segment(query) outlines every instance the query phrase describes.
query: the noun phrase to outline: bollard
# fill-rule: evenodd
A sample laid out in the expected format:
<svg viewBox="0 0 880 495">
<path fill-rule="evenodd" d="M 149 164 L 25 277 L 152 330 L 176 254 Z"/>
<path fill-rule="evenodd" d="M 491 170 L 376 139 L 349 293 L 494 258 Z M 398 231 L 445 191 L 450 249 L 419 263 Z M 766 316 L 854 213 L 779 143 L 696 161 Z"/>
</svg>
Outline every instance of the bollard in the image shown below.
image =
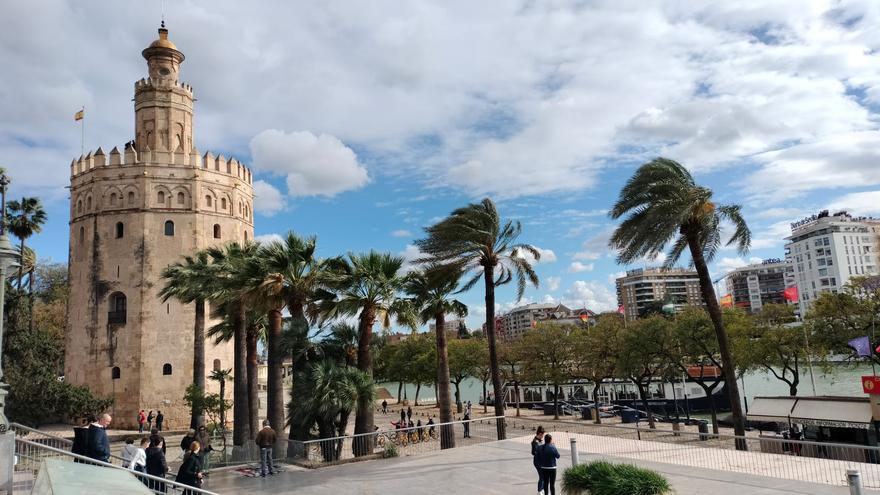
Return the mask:
<svg viewBox="0 0 880 495">
<path fill-rule="evenodd" d="M 577 466 L 579 463 L 579 459 L 577 447 L 577 440 L 573 436 L 570 440 L 570 445 L 572 462 L 572 466 Z"/>
<path fill-rule="evenodd" d="M 850 469 L 846 471 L 847 483 L 850 489 L 850 495 L 862 495 L 862 486 L 860 478 L 860 474 L 858 470 Z"/>
</svg>

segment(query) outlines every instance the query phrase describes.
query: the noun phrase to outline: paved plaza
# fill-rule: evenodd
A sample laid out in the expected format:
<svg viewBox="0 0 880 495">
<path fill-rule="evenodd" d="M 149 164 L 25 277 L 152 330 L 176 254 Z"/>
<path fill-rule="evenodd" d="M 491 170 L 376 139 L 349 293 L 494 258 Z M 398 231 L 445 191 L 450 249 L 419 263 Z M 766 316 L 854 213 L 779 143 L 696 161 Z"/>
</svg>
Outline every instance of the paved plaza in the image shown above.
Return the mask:
<svg viewBox="0 0 880 495">
<path fill-rule="evenodd" d="M 221 494 L 243 493 L 375 494 L 436 494 L 463 493 L 496 494 L 536 493 L 536 477 L 529 453 L 528 436 L 514 439 L 449 450 L 426 455 L 352 463 L 312 470 L 288 466 L 285 472 L 266 478 L 250 478 L 233 471 L 213 472 L 205 488 Z M 581 462 L 602 459 L 630 462 L 659 471 L 668 477 L 678 495 L 720 493 L 771 495 L 844 495 L 850 492 L 845 488 L 724 471 L 581 453 Z M 560 470 L 570 466 L 570 453 L 567 445 L 560 440 Z"/>
</svg>

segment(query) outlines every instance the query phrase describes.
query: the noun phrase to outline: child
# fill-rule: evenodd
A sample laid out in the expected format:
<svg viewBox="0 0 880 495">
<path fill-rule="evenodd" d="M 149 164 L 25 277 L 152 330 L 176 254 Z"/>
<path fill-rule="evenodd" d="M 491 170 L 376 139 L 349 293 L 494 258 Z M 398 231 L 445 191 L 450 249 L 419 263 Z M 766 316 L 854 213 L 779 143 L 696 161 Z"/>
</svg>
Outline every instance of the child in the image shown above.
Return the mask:
<svg viewBox="0 0 880 495">
<path fill-rule="evenodd" d="M 137 446 L 134 445 L 134 440 L 131 436 L 125 439 L 125 444 L 122 449 L 123 467 L 125 468 L 129 468 L 132 460 L 137 450 Z"/>
<path fill-rule="evenodd" d="M 130 469 L 137 472 L 142 473 L 146 473 L 146 450 L 150 443 L 149 437 L 143 437 L 140 441 L 140 447 L 136 449 L 133 457 L 130 463 Z"/>
</svg>

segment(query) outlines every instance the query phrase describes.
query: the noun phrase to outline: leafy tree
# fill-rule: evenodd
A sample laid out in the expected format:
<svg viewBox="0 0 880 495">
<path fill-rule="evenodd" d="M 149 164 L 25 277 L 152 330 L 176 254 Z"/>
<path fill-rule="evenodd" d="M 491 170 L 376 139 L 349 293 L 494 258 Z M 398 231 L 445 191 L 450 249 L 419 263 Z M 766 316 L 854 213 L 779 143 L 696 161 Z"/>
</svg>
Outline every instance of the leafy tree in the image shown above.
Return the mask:
<svg viewBox="0 0 880 495">
<path fill-rule="evenodd" d="M 853 355 L 853 351 L 848 345 L 849 341 L 858 337 L 875 335 L 875 326 L 880 322 L 880 277 L 853 277 L 838 293 L 822 292 L 813 303 L 804 321 L 809 327 L 809 333 L 815 338 L 809 343 L 819 349 L 842 354 Z M 873 360 L 875 364 L 880 364 L 880 357 L 873 351 L 866 359 Z M 872 341 L 872 347 L 878 343 Z"/>
<path fill-rule="evenodd" d="M 462 286 L 461 291 L 467 291 L 476 285 L 482 277 L 484 282 L 489 369 L 495 391 L 495 416 L 504 416 L 501 375 L 497 357 L 495 327 L 495 288 L 516 279 L 518 299 L 523 296 L 527 283 L 538 286 L 539 281 L 529 259 L 540 260 L 540 252 L 531 245 L 516 243 L 521 231 L 521 224 L 517 221 L 502 221 L 495 204 L 487 198 L 479 203 L 474 203 L 455 210 L 446 218 L 433 226 L 426 228 L 427 238 L 416 241 L 416 245 L 428 256 L 428 261 L 439 264 L 452 264 L 464 273 L 473 273 L 473 277 Z M 497 437 L 500 441 L 506 438 L 504 418 L 496 420 Z"/>
<path fill-rule="evenodd" d="M 520 346 L 522 357 L 522 376 L 530 381 L 551 383 L 554 388 L 554 419 L 559 419 L 558 402 L 560 385 L 571 379 L 573 372 L 572 365 L 574 361 L 573 342 L 578 329 L 571 325 L 561 325 L 550 323 L 540 323 L 533 329 L 526 332 L 520 339 Z"/>
<path fill-rule="evenodd" d="M 648 417 L 649 425 L 652 430 L 656 427 L 653 415 L 648 404 L 648 394 L 651 381 L 665 372 L 669 365 L 665 352 L 665 348 L 671 322 L 660 316 L 653 316 L 648 318 L 634 321 L 626 327 L 619 334 L 620 351 L 618 355 L 617 367 L 621 374 L 626 377 L 636 385 L 642 405 Z"/>
<path fill-rule="evenodd" d="M 597 409 L 599 405 L 598 392 L 604 380 L 613 378 L 617 376 L 618 356 L 621 352 L 620 345 L 621 333 L 625 330 L 622 315 L 615 313 L 605 313 L 598 316 L 596 325 L 577 334 L 573 343 L 573 350 L 578 369 L 577 374 L 586 378 L 594 384 L 592 393 L 592 397 Z M 595 422 L 601 424 L 601 418 L 597 410 Z"/>
<path fill-rule="evenodd" d="M 467 377 L 477 377 L 477 369 L 480 364 L 480 356 L 487 355 L 486 344 L 484 339 L 467 339 L 463 340 L 453 340 L 449 342 L 448 347 L 450 378 L 451 383 L 454 385 L 455 390 L 454 394 L 457 414 L 461 414 L 463 410 L 460 389 L 461 384 Z"/>
<path fill-rule="evenodd" d="M 657 158 L 641 166 L 625 185 L 610 213 L 613 220 L 627 216 L 611 236 L 610 245 L 619 251 L 617 261 L 623 264 L 631 264 L 645 257 L 658 256 L 667 245 L 672 244 L 663 265 L 673 267 L 685 250 L 689 249 L 693 265 L 698 273 L 703 298 L 713 324 L 731 404 L 735 434 L 742 437 L 745 433 L 744 416 L 735 371 L 736 367 L 731 352 L 720 306 L 717 300 L 707 264 L 713 259 L 722 242 L 721 223 L 726 220 L 733 224 L 735 230 L 725 245 L 735 245 L 741 254 L 747 253 L 751 240 L 751 234 L 738 205 L 716 205 L 712 200 L 712 190 L 697 185 L 689 171 L 673 160 Z M 737 449 L 746 449 L 745 443 L 737 442 Z"/>
<path fill-rule="evenodd" d="M 498 356 L 499 362 L 503 368 L 506 381 L 512 383 L 514 388 L 514 400 L 516 404 L 516 416 L 520 418 L 520 401 L 521 403 L 520 390 L 521 368 L 524 354 L 519 341 L 513 342 L 501 342 L 498 346 Z"/>
<path fill-rule="evenodd" d="M 436 346 L 435 355 L 437 360 L 435 380 L 438 388 L 438 405 L 440 409 L 440 423 L 444 424 L 452 422 L 451 403 L 449 392 L 450 372 L 445 325 L 447 315 L 462 317 L 467 315 L 467 305 L 451 297 L 458 287 L 460 272 L 450 265 L 433 265 L 410 274 L 407 278 L 404 288 L 407 294 L 411 295 L 410 303 L 417 312 L 419 320 L 423 324 L 433 320 L 435 324 L 435 338 Z M 453 448 L 455 444 L 454 432 L 451 425 L 441 426 L 441 449 Z"/>
<path fill-rule="evenodd" d="M 211 372 L 210 379 L 219 382 L 219 401 L 222 406 L 218 412 L 219 416 L 219 421 L 225 444 L 226 420 L 226 412 L 229 408 L 228 401 L 226 401 L 226 382 L 232 378 L 232 369 L 218 369 Z"/>
</svg>

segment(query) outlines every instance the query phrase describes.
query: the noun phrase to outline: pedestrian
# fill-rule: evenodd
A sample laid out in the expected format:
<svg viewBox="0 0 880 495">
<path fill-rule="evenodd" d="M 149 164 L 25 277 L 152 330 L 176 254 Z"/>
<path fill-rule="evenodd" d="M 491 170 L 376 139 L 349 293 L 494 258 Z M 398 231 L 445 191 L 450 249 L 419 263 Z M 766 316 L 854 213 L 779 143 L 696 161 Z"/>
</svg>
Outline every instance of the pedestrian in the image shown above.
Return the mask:
<svg viewBox="0 0 880 495">
<path fill-rule="evenodd" d="M 146 450 L 149 446 L 150 442 L 148 437 L 142 437 L 139 443 L 139 447 L 135 449 L 134 455 L 130 463 L 129 469 L 139 473 L 146 473 Z"/>
<path fill-rule="evenodd" d="M 150 410 L 147 416 L 147 429 L 152 429 L 152 425 L 155 417 L 154 411 Z"/>
<path fill-rule="evenodd" d="M 147 474 L 163 479 L 168 471 L 168 467 L 165 456 L 165 448 L 164 441 L 160 436 L 156 435 L 151 437 L 149 447 L 145 450 L 146 458 L 145 466 Z M 155 492 L 165 493 L 166 487 L 164 483 L 157 481 L 148 479 L 144 481 L 148 487 Z"/>
<path fill-rule="evenodd" d="M 537 490 L 539 494 L 544 493 L 543 484 L 543 479 L 538 457 L 539 450 L 541 447 L 545 431 L 542 426 L 538 426 L 535 436 L 531 442 L 531 453 L 533 457 L 533 464 L 536 469 L 538 476 L 538 481 Z"/>
<path fill-rule="evenodd" d="M 382 410 L 383 414 L 387 414 L 387 408 L 388 404 L 386 399 L 385 401 L 384 398 L 381 405 L 382 406 Z"/>
<path fill-rule="evenodd" d="M 400 422 L 404 424 L 406 424 L 406 414 L 404 409 L 401 409 L 400 412 L 401 420 Z"/>
<path fill-rule="evenodd" d="M 544 444 L 539 447 L 538 460 L 541 470 L 541 477 L 545 495 L 555 495 L 555 484 L 557 460 L 561 456 L 553 443 L 552 435 L 548 434 L 544 434 Z"/>
<path fill-rule="evenodd" d="M 204 474 L 201 462 L 200 449 L 200 445 L 198 441 L 194 440 L 190 443 L 188 450 L 184 456 L 183 461 L 178 471 L 175 481 L 185 485 L 197 488 L 201 487 Z M 191 494 L 191 491 L 184 491 L 184 494 Z"/>
<path fill-rule="evenodd" d="M 151 433 L 150 437 L 151 443 L 157 443 L 161 442 L 162 446 L 162 451 L 164 455 L 166 453 L 165 440 L 163 436 L 159 435 L 159 430 L 155 427 L 151 429 Z"/>
<path fill-rule="evenodd" d="M 276 432 L 271 428 L 268 420 L 263 420 L 263 427 L 257 435 L 255 441 L 260 449 L 260 468 L 261 476 L 265 477 L 267 473 L 271 475 L 275 474 L 272 457 L 273 457 L 273 448 L 276 441 Z"/>
<path fill-rule="evenodd" d="M 470 438 L 470 418 L 469 409 L 466 409 L 465 412 L 463 419 L 464 437 L 465 438 Z"/>
<path fill-rule="evenodd" d="M 196 440 L 196 433 L 194 429 L 189 429 L 187 433 L 181 441 L 180 446 L 182 450 L 186 453 L 189 449 L 191 443 Z"/>
<path fill-rule="evenodd" d="M 144 429 L 147 417 L 145 412 L 142 408 L 138 413 L 137 418 L 139 432 L 141 435 L 144 431 Z"/>
<path fill-rule="evenodd" d="M 201 447 L 202 465 L 204 471 L 208 471 L 210 468 L 210 457 L 213 450 L 212 444 L 212 438 L 205 425 L 200 425 L 196 437 Z"/>
<path fill-rule="evenodd" d="M 105 462 L 109 462 L 111 454 L 109 440 L 106 431 L 107 426 L 111 423 L 112 419 L 109 414 L 105 413 L 100 416 L 97 422 L 90 424 L 88 431 L 87 452 L 87 456 L 93 459 Z"/>
<path fill-rule="evenodd" d="M 429 436 L 433 436 L 435 429 L 434 425 L 435 423 L 433 418 L 435 418 L 433 416 L 429 418 L 427 422 L 427 426 L 429 427 Z"/>
<path fill-rule="evenodd" d="M 472 417 L 472 405 L 471 401 L 468 401 L 466 405 L 466 415 L 470 417 L 471 415 Z"/>
<path fill-rule="evenodd" d="M 423 438 L 422 437 L 423 430 L 423 426 L 421 421 L 422 420 L 418 419 L 416 425 L 414 426 L 416 426 L 419 439 Z"/>
<path fill-rule="evenodd" d="M 159 431 L 163 431 L 164 416 L 161 411 L 157 411 L 157 414 L 155 419 L 156 423 L 156 427 Z"/>
<path fill-rule="evenodd" d="M 407 409 L 406 414 L 407 418 L 411 423 L 412 412 L 412 408 L 408 406 Z"/>
<path fill-rule="evenodd" d="M 121 453 L 123 461 L 121 465 L 125 468 L 129 468 L 132 460 L 137 451 L 138 447 L 134 445 L 134 438 L 128 436 L 125 440 L 125 444 L 122 449 Z"/>
</svg>

